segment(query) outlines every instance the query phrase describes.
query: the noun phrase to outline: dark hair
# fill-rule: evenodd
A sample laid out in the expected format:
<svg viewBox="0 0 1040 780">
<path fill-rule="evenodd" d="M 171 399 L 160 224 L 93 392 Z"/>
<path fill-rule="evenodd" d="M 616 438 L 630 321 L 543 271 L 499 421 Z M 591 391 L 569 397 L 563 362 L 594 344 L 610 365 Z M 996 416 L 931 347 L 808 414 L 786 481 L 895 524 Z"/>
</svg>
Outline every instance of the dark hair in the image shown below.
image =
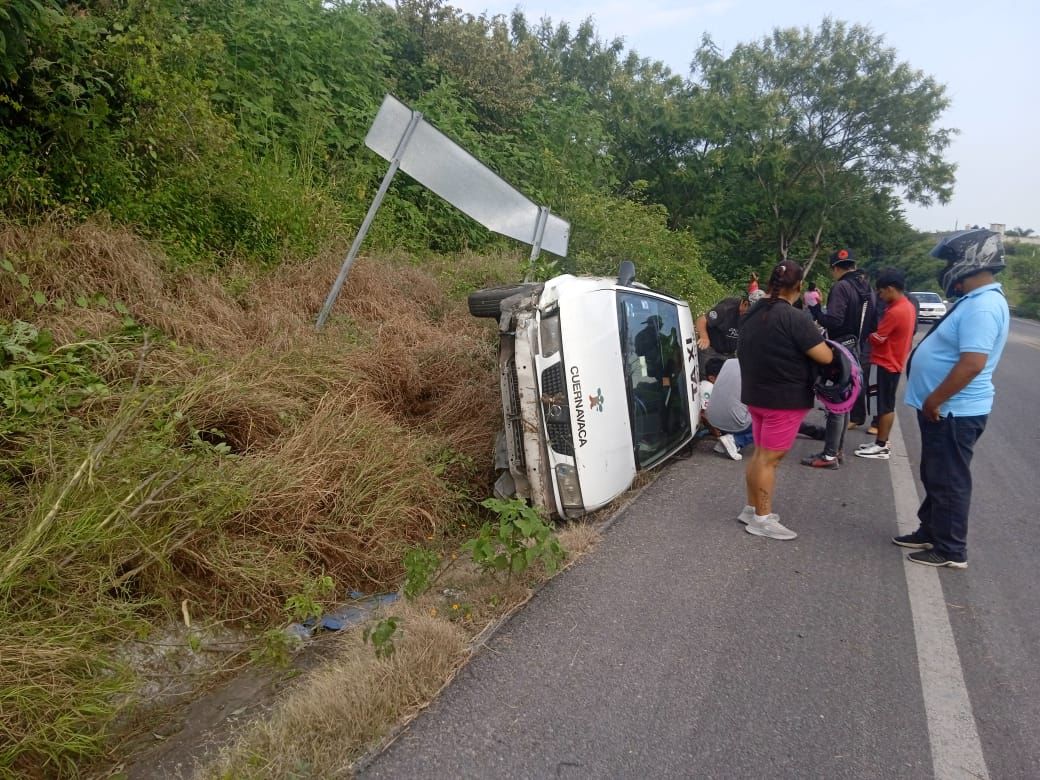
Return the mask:
<svg viewBox="0 0 1040 780">
<path fill-rule="evenodd" d="M 815 291 L 817 290 L 817 286 L 815 282 L 810 282 L 808 285 L 808 290 L 811 291 Z"/>
<path fill-rule="evenodd" d="M 775 302 L 782 291 L 794 289 L 802 281 L 804 274 L 802 267 L 796 262 L 791 260 L 784 260 L 775 266 L 770 276 L 768 283 L 769 300 Z"/>
<path fill-rule="evenodd" d="M 713 357 L 706 362 L 705 367 L 705 377 L 714 375 L 717 376 L 726 361 L 724 359 L 717 357 Z"/>
<path fill-rule="evenodd" d="M 875 284 L 875 288 L 879 290 L 885 287 L 892 287 L 900 291 L 905 290 L 905 276 L 903 272 L 894 268 L 885 268 L 879 272 Z"/>
</svg>

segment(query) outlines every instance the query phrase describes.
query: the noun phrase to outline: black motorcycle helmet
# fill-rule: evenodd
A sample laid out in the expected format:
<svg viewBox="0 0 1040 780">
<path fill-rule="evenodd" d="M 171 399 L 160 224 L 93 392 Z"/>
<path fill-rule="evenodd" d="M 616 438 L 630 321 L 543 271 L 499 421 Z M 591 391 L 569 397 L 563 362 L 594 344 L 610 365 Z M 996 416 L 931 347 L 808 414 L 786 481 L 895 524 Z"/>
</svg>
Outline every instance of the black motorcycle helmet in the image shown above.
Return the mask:
<svg viewBox="0 0 1040 780">
<path fill-rule="evenodd" d="M 989 271 L 996 273 L 1006 267 L 1006 262 L 1003 244 L 999 234 L 988 229 L 976 228 L 950 234 L 942 239 L 931 251 L 932 256 L 946 261 L 946 266 L 938 272 L 937 277 L 947 297 L 954 297 L 956 293 L 954 287 L 958 281 L 981 271 Z"/>
</svg>

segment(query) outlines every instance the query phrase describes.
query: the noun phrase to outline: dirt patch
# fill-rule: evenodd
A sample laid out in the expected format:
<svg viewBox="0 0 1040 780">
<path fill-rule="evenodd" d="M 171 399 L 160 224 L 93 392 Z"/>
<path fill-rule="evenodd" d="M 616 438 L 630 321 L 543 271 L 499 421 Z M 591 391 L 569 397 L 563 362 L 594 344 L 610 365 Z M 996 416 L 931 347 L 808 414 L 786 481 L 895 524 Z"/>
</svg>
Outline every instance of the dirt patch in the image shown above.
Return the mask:
<svg viewBox="0 0 1040 780">
<path fill-rule="evenodd" d="M 354 762 L 387 734 L 394 734 L 426 707 L 474 651 L 548 579 L 538 568 L 527 576 L 498 581 L 456 557 L 442 581 L 414 603 L 399 602 L 374 612 L 368 626 L 385 617 L 396 617 L 401 621 L 392 656 L 380 658 L 364 639 L 360 628 L 318 635 L 293 656 L 290 667 L 282 669 L 252 666 L 171 711 L 165 724 L 122 745 L 121 751 L 128 759 L 105 774 L 121 773 L 130 778 L 218 778 L 242 776 L 280 778 L 300 774 L 321 777 L 350 776 Z M 569 565 L 591 550 L 599 538 L 599 523 L 573 523 L 560 528 L 559 537 L 569 554 Z"/>
<path fill-rule="evenodd" d="M 299 676 L 335 658 L 338 651 L 334 637 L 325 635 L 307 643 L 285 668 L 251 665 L 229 679 L 215 684 L 210 690 L 194 691 L 192 700 L 170 709 L 164 722 L 147 734 L 140 734 L 120 747 L 120 752 L 126 757 L 120 765 L 107 770 L 106 774 L 122 773 L 131 780 L 150 780 L 154 778 L 190 778 L 198 765 L 214 759 L 223 747 L 250 722 L 267 717 L 278 699 L 288 691 Z"/>
</svg>

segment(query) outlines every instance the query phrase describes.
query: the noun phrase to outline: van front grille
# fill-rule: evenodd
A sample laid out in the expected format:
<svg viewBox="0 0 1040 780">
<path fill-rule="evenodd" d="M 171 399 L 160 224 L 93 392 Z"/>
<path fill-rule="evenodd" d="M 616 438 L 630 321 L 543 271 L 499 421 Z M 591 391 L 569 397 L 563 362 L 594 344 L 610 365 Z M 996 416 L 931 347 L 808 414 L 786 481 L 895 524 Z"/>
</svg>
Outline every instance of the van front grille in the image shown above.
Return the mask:
<svg viewBox="0 0 1040 780">
<path fill-rule="evenodd" d="M 563 363 L 558 363 L 543 370 L 541 377 L 542 398 L 555 399 L 566 406 L 568 399 L 564 379 Z M 552 449 L 559 454 L 573 457 L 574 453 L 573 437 L 569 421 L 546 422 L 548 438 Z"/>
<path fill-rule="evenodd" d="M 565 397 L 565 388 L 563 366 L 561 362 L 544 369 L 541 376 L 541 383 L 543 395 Z"/>
<path fill-rule="evenodd" d="M 549 440 L 553 450 L 559 454 L 574 457 L 574 452 L 573 439 L 571 429 L 569 422 L 565 423 L 548 423 L 547 427 Z"/>
</svg>

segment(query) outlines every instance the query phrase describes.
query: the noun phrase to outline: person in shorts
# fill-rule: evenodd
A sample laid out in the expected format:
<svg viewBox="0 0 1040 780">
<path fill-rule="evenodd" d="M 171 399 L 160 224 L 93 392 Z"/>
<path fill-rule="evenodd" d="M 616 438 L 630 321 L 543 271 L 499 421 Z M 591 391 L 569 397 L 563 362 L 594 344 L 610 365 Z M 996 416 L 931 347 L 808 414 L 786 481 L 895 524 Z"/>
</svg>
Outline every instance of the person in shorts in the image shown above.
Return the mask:
<svg viewBox="0 0 1040 780">
<path fill-rule="evenodd" d="M 899 381 L 911 349 L 916 319 L 915 308 L 904 292 L 905 278 L 902 272 L 895 269 L 885 269 L 878 275 L 875 285 L 878 297 L 886 304 L 877 330 L 870 334 L 870 363 L 876 367 L 877 383 L 877 432 L 875 441 L 861 445 L 855 452 L 856 457 L 871 459 L 890 459 L 888 439 L 894 421 L 896 396 Z"/>
<path fill-rule="evenodd" d="M 830 364 L 834 355 L 809 316 L 794 307 L 801 294 L 803 271 L 798 263 L 786 259 L 774 268 L 768 282 L 768 297 L 753 306 L 741 323 L 737 352 L 741 374 L 741 399 L 750 412 L 755 449 L 752 457 L 746 460 L 747 503 L 738 516 L 750 534 L 781 540 L 795 539 L 797 534 L 780 523 L 779 515 L 771 510 L 778 466 L 791 447 L 805 417 L 814 404 L 813 384 L 816 375 L 813 363 Z"/>
</svg>

